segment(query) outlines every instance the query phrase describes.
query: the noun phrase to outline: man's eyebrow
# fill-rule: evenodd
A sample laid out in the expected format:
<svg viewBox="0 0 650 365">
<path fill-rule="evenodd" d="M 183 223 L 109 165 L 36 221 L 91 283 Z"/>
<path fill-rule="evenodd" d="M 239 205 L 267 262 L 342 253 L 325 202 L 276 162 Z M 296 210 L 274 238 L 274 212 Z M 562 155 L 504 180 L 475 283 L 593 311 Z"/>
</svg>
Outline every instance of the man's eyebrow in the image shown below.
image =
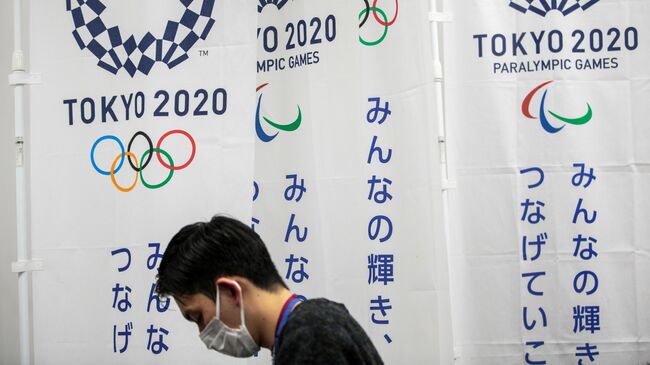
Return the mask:
<svg viewBox="0 0 650 365">
<path fill-rule="evenodd" d="M 197 312 L 193 310 L 187 310 L 187 311 L 182 313 L 184 318 L 188 321 L 192 322 L 196 322 L 195 318 L 198 318 Z"/>
</svg>

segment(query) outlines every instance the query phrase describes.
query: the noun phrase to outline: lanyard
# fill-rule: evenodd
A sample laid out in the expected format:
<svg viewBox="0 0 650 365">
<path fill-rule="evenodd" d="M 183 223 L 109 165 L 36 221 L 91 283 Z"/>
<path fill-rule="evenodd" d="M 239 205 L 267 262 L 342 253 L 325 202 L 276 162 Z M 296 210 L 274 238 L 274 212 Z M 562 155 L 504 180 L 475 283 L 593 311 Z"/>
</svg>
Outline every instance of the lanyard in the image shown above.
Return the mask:
<svg viewBox="0 0 650 365">
<path fill-rule="evenodd" d="M 288 298 L 284 304 L 280 314 L 277 321 L 274 341 L 273 352 L 274 357 L 275 355 L 279 337 L 287 321 L 289 315 L 298 303 L 302 302 L 305 299 L 294 294 Z"/>
</svg>

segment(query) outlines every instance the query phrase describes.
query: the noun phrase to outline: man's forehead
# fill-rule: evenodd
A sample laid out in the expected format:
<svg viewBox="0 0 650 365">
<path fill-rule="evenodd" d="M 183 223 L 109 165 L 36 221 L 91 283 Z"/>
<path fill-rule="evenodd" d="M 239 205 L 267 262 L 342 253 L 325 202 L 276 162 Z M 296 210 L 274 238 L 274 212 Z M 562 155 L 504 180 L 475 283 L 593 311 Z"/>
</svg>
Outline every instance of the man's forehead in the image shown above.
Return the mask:
<svg viewBox="0 0 650 365">
<path fill-rule="evenodd" d="M 173 296 L 173 298 L 179 307 L 183 312 L 190 302 L 190 298 L 186 295 L 181 295 L 183 296 Z"/>
<path fill-rule="evenodd" d="M 183 317 L 189 320 L 188 315 L 188 298 L 184 296 L 180 297 L 175 296 L 173 297 Z"/>
<path fill-rule="evenodd" d="M 204 300 L 200 294 L 182 294 L 184 295 L 173 296 L 174 299 L 179 306 L 179 307 L 187 309 L 194 306 L 201 305 Z"/>
</svg>

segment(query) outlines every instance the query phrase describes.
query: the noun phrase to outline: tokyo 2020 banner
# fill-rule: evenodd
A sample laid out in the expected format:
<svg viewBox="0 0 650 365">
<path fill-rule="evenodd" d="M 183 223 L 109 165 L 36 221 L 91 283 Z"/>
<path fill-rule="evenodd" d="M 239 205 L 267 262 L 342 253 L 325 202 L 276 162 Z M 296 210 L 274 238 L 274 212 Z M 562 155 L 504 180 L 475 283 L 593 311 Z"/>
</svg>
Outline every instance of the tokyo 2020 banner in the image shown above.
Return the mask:
<svg viewBox="0 0 650 365">
<path fill-rule="evenodd" d="M 280 273 L 292 290 L 309 298 L 324 296 L 345 304 L 354 317 L 366 330 L 386 363 L 420 364 L 452 362 L 445 246 L 443 242 L 436 134 L 433 76 L 429 63 L 432 58 L 428 18 L 429 1 L 367 0 L 294 1 L 259 1 L 256 106 L 253 116 L 256 139 L 252 226 L 266 241 Z"/>
<path fill-rule="evenodd" d="M 194 363 L 214 363 L 216 356 L 199 341 L 196 327 L 183 320 L 172 300 L 159 298 L 155 292 L 155 274 L 168 240 L 182 226 L 223 212 L 244 220 L 251 216 L 250 190 L 241 190 L 253 180 L 254 131 L 248 121 L 255 106 L 255 22 L 254 1 L 230 0 L 184 0 L 123 2 L 107 0 L 30 1 L 30 70 L 42 74 L 42 83 L 30 89 L 31 236 L 33 256 L 44 260 L 45 270 L 33 274 L 34 363 L 39 364 L 128 364 L 179 363 L 191 358 Z M 235 363 L 224 357 L 218 361 Z"/>
<path fill-rule="evenodd" d="M 445 1 L 445 10 L 453 13 L 454 21 L 444 27 L 447 126 L 449 130 L 449 159 L 458 188 L 450 193 L 450 258 L 455 350 L 457 364 L 648 364 L 650 354 L 650 252 L 647 221 L 650 217 L 649 137 L 650 59 L 650 4 L 643 1 L 505 0 L 501 1 Z"/>
</svg>

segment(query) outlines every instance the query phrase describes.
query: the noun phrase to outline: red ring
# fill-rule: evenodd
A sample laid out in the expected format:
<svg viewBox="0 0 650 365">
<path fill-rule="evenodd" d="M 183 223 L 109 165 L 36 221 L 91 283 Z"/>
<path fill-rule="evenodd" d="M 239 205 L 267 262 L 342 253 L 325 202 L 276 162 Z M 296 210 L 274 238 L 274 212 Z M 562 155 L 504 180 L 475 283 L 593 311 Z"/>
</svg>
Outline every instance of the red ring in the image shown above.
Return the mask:
<svg viewBox="0 0 650 365">
<path fill-rule="evenodd" d="M 379 18 L 379 17 L 376 10 L 373 10 L 373 15 L 377 22 L 382 25 L 387 27 L 392 25 L 395 22 L 398 15 L 398 0 L 395 0 L 395 14 L 393 18 L 390 22 L 386 22 Z M 374 0 L 373 3 L 372 7 L 376 7 L 377 1 L 379 0 Z"/>
<path fill-rule="evenodd" d="M 168 169 L 178 171 L 176 170 L 181 170 L 187 167 L 193 160 L 195 156 L 196 149 L 196 145 L 194 140 L 192 136 L 187 132 L 183 130 L 171 130 L 161 136 L 157 143 L 156 148 L 160 149 L 163 140 L 167 137 L 172 134 L 182 134 L 188 138 L 191 143 L 192 147 L 192 152 L 187 162 L 181 165 L 177 166 L 171 166 L 164 161 L 163 160 L 160 153 L 156 151 L 156 155 L 161 165 Z"/>
</svg>

